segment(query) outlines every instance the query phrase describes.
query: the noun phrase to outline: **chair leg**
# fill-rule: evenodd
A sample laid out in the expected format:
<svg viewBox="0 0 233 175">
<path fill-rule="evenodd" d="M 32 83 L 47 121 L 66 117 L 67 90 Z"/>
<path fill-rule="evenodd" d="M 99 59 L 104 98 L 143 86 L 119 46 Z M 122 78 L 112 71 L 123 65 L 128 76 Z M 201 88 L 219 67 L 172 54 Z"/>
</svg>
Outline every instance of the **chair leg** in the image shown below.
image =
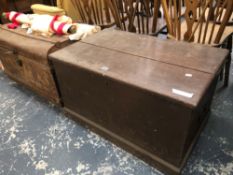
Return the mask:
<svg viewBox="0 0 233 175">
<path fill-rule="evenodd" d="M 222 69 L 219 76 L 220 81 L 224 80 L 223 79 L 224 69 Z"/>
<path fill-rule="evenodd" d="M 229 83 L 230 71 L 231 63 L 231 59 L 232 45 L 232 35 L 231 35 L 228 40 L 227 45 L 228 50 L 229 48 L 230 53 L 227 59 L 227 61 L 225 67 L 225 73 L 224 86 L 227 87 Z"/>
</svg>

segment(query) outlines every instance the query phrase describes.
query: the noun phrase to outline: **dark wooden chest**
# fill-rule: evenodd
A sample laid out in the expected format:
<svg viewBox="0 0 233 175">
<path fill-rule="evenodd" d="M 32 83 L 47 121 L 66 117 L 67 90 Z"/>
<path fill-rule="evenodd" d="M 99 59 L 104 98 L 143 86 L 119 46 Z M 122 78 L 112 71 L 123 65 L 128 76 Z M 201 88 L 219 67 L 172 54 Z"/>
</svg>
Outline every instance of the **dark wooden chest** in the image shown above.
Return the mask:
<svg viewBox="0 0 233 175">
<path fill-rule="evenodd" d="M 48 54 L 52 52 L 69 44 L 70 42 L 67 37 L 61 37 L 55 36 L 51 38 L 45 38 L 40 36 L 32 35 L 27 35 L 25 30 L 21 29 L 10 30 L 4 25 L 0 25 L 0 59 L 4 67 L 4 72 L 8 75 L 13 79 L 25 85 L 34 91 L 46 98 L 50 101 L 58 104 L 60 100 L 58 93 L 53 76 L 52 70 L 50 64 L 48 60 Z"/>
<path fill-rule="evenodd" d="M 50 55 L 50 57 L 54 66 L 65 109 L 69 114 L 109 139 L 162 170 L 171 174 L 179 174 L 207 118 L 215 88 L 219 71 L 229 53 L 224 50 L 197 45 L 182 43 L 171 41 L 165 41 L 151 37 L 111 30 L 105 30 L 96 35 L 81 42 L 69 46 Z"/>
</svg>

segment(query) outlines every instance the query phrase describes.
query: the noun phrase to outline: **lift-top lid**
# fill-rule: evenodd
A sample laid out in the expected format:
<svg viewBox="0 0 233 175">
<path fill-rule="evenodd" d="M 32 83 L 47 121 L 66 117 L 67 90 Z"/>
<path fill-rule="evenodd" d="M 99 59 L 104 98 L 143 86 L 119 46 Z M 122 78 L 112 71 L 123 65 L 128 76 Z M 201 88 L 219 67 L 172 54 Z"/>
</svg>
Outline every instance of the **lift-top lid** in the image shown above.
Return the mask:
<svg viewBox="0 0 233 175">
<path fill-rule="evenodd" d="M 27 34 L 27 30 L 21 28 L 13 29 L 9 29 L 8 30 L 7 25 L 0 25 L 0 47 L 2 47 L 23 55 L 27 57 L 43 64 L 47 64 L 47 58 L 49 53 L 65 46 L 69 44 L 70 42 L 68 36 L 60 36 L 44 37 L 39 35 L 33 34 Z"/>
<path fill-rule="evenodd" d="M 204 45 L 170 40 L 163 40 L 156 37 L 152 37 L 147 35 L 140 35 L 132 33 L 110 29 L 106 29 L 92 37 L 86 38 L 83 42 L 110 49 L 142 57 L 169 64 L 200 71 L 213 74 L 216 74 L 225 59 L 228 55 L 228 51 L 224 49 L 219 49 Z"/>
</svg>

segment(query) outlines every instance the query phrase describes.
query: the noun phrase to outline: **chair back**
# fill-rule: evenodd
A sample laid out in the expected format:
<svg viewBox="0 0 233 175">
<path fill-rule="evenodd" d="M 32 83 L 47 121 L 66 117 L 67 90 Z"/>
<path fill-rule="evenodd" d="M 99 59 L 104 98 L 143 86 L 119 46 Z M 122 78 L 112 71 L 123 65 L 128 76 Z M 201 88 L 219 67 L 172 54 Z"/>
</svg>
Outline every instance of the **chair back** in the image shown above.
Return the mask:
<svg viewBox="0 0 233 175">
<path fill-rule="evenodd" d="M 162 0 L 162 5 L 167 25 L 169 36 L 178 40 L 182 40 L 199 43 L 206 44 L 219 44 L 221 40 L 222 36 L 232 14 L 233 6 L 233 0 L 185 0 L 185 7 L 186 7 L 184 16 L 182 16 L 181 11 L 181 0 Z"/>
<path fill-rule="evenodd" d="M 152 34 L 156 32 L 159 6 L 159 0 L 112 0 L 115 2 L 115 6 L 117 6 L 117 10 L 116 13 L 117 15 L 120 19 L 120 28 L 123 30 L 136 33 L 145 34 Z"/>
<path fill-rule="evenodd" d="M 181 39 L 181 18 L 182 14 L 181 10 L 182 4 L 182 0 L 161 0 L 161 2 L 165 19 L 166 21 L 168 33 L 170 37 L 175 38 L 179 40 Z"/>
<path fill-rule="evenodd" d="M 117 20 L 115 17 L 115 14 L 110 13 L 115 11 L 111 0 L 71 0 L 74 6 L 78 11 L 80 15 L 81 19 L 81 21 L 85 23 L 98 25 L 102 27 L 100 28 L 105 28 L 113 26 Z"/>
</svg>

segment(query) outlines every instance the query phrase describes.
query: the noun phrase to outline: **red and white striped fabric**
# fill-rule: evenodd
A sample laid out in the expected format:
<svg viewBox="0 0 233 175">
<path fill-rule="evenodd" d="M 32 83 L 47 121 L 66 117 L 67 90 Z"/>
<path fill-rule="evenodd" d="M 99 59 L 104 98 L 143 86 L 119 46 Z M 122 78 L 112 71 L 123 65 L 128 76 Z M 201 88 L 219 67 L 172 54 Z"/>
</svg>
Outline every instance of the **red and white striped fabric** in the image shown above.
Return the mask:
<svg viewBox="0 0 233 175">
<path fill-rule="evenodd" d="M 18 25 L 21 24 L 30 24 L 31 22 L 28 15 L 21 13 L 13 11 L 9 12 L 6 12 L 5 14 L 7 19 L 13 23 L 18 24 Z"/>
<path fill-rule="evenodd" d="M 34 14 L 36 15 L 32 15 L 32 20 L 31 27 L 32 31 L 40 32 L 46 35 L 58 34 L 59 35 L 68 34 L 68 32 L 71 26 L 73 26 L 71 18 L 70 18 L 66 16 L 58 16 L 42 15 L 38 15 Z"/>
</svg>

